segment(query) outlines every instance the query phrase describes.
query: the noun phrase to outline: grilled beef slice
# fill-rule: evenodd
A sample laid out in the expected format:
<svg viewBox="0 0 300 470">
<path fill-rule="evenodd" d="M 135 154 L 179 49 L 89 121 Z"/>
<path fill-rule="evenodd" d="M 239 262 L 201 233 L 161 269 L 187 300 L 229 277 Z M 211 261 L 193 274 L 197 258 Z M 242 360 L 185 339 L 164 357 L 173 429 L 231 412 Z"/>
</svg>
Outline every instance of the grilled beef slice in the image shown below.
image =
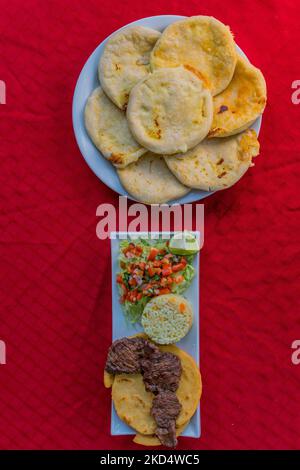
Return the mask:
<svg viewBox="0 0 300 470">
<path fill-rule="evenodd" d="M 112 374 L 119 374 L 124 373 L 133 374 L 141 372 L 141 360 L 144 356 L 145 350 L 147 350 L 149 355 L 153 351 L 159 350 L 156 346 L 144 339 L 139 337 L 125 338 L 127 337 L 114 341 L 109 350 L 105 370 Z"/>
<path fill-rule="evenodd" d="M 172 353 L 162 352 L 159 349 L 145 356 L 141 361 L 141 369 L 146 390 L 156 393 L 166 390 L 175 391 L 177 390 L 182 371 L 180 359 Z"/>
<path fill-rule="evenodd" d="M 175 423 L 176 425 L 176 420 L 181 410 L 181 405 L 175 393 L 168 390 L 159 392 L 157 396 L 154 398 L 151 410 L 151 413 L 156 422 L 157 426 L 156 434 L 163 445 L 170 447 L 175 447 L 177 443 L 176 432 Z"/>
<path fill-rule="evenodd" d="M 141 338 L 138 337 L 134 338 L 123 338 L 115 341 L 111 346 L 109 350 L 106 364 L 105 369 L 108 372 L 112 374 L 117 374 L 124 373 L 133 374 L 141 372 L 140 361 L 141 356 L 143 353 L 145 340 Z"/>
</svg>

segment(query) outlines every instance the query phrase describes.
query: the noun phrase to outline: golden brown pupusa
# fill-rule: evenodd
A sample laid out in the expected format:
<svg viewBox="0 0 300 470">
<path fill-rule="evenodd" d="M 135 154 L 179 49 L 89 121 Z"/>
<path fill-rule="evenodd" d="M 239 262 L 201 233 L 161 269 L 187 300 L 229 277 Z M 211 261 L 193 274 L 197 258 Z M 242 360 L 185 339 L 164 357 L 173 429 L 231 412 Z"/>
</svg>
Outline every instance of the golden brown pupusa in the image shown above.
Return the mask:
<svg viewBox="0 0 300 470">
<path fill-rule="evenodd" d="M 108 41 L 100 60 L 98 70 L 100 83 L 105 92 L 118 107 L 125 110 L 128 102 L 130 91 L 135 84 L 150 72 L 150 53 L 157 40 L 160 36 L 160 32 L 150 28 L 141 26 L 133 26 L 120 31 L 113 35 Z"/>
<path fill-rule="evenodd" d="M 166 28 L 157 42 L 151 54 L 151 64 L 152 70 L 168 67 L 176 67 L 182 65 L 187 65 L 196 69 L 204 76 L 213 96 L 223 91 L 228 85 L 233 75 L 237 57 L 234 41 L 229 28 L 215 18 L 207 16 L 194 16 L 173 23 Z"/>
<path fill-rule="evenodd" d="M 139 145 L 134 139 L 129 129 L 125 114 L 108 98 L 99 86 L 91 95 L 88 99 L 85 109 L 85 125 L 88 133 L 95 146 L 99 149 L 103 156 L 110 161 L 116 167 L 122 168 L 138 159 L 138 158 L 147 151 Z"/>
<path fill-rule="evenodd" d="M 212 120 L 212 95 L 199 76 L 189 69 L 181 66 L 179 67 L 158 69 L 141 81 L 132 89 L 126 113 L 130 129 L 134 137 L 142 146 L 155 153 L 167 155 L 186 151 L 199 143 L 208 134 Z"/>
<path fill-rule="evenodd" d="M 212 126 L 208 137 L 224 137 L 236 134 L 248 128 L 264 110 L 267 97 L 265 80 L 260 70 L 252 65 L 247 59 L 239 56 L 234 75 L 228 87 L 221 93 L 213 98 L 214 113 Z"/>
<path fill-rule="evenodd" d="M 122 184 L 128 193 L 137 200 L 147 204 L 156 204 L 165 202 L 182 197 L 191 190 L 178 181 L 168 168 L 162 156 L 149 152 L 142 156 L 139 160 L 123 169 L 118 169 L 118 175 Z"/>
<path fill-rule="evenodd" d="M 222 139 L 206 139 L 197 146 L 183 155 L 164 157 L 169 168 L 176 177 L 185 185 L 192 188 L 208 191 L 214 191 L 224 189 L 229 187 L 236 183 L 245 173 L 252 164 L 252 158 L 258 155 L 259 151 L 259 144 L 256 134 L 254 130 L 247 130 L 241 134 Z"/>
</svg>

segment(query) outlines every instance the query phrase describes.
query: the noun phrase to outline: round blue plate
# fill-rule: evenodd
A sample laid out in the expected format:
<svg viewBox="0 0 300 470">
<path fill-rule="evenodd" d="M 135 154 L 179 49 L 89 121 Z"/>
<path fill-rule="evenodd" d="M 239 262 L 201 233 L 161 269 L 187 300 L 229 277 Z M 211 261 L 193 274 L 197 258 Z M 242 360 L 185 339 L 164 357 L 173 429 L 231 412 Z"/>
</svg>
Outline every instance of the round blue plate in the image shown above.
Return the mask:
<svg viewBox="0 0 300 470">
<path fill-rule="evenodd" d="M 73 100 L 72 114 L 73 118 L 73 126 L 76 139 L 81 152 L 87 164 L 102 182 L 119 194 L 134 199 L 125 190 L 121 184 L 116 171 L 110 162 L 105 159 L 91 141 L 86 131 L 84 123 L 84 110 L 87 99 L 94 89 L 99 86 L 98 75 L 98 63 L 103 51 L 106 41 L 112 36 L 109 36 L 95 49 L 86 62 L 79 76 L 75 89 Z M 186 17 L 174 15 L 160 15 L 141 19 L 126 25 L 118 30 L 119 31 L 129 26 L 136 25 L 140 25 L 163 31 L 168 25 Z M 183 204 L 200 200 L 212 194 L 212 192 L 193 190 L 182 198 L 172 201 L 172 204 L 177 203 Z M 262 119 L 261 115 L 251 127 L 255 130 L 258 136 L 261 126 Z M 246 57 L 242 50 L 236 45 L 238 53 Z"/>
</svg>

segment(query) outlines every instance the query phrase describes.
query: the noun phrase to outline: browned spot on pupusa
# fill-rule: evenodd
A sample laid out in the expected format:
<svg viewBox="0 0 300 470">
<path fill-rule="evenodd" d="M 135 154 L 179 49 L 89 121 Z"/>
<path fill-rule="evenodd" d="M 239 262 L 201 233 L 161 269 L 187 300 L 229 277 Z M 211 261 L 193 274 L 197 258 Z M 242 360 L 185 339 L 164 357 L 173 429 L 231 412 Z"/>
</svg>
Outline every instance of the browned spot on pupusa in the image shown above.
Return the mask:
<svg viewBox="0 0 300 470">
<path fill-rule="evenodd" d="M 221 129 L 223 128 L 217 127 L 212 129 L 211 129 L 208 134 L 208 137 L 214 137 L 214 135 L 223 130 Z"/>
<path fill-rule="evenodd" d="M 125 93 L 124 96 L 125 103 L 122 108 L 123 111 L 126 112 L 128 104 L 129 97 L 129 93 Z"/>
<path fill-rule="evenodd" d="M 115 69 L 118 71 L 119 70 L 121 70 L 121 66 L 120 65 L 116 63 L 115 65 Z"/>
<path fill-rule="evenodd" d="M 264 105 L 266 102 L 266 98 L 265 97 L 261 97 L 258 101 L 258 104 Z"/>
<path fill-rule="evenodd" d="M 217 114 L 220 114 L 228 110 L 228 106 L 225 105 L 221 105 Z"/>
<path fill-rule="evenodd" d="M 223 172 L 219 175 L 218 174 L 218 178 L 221 178 L 227 174 L 227 172 L 225 171 Z"/>
<path fill-rule="evenodd" d="M 184 64 L 184 68 L 189 71 L 193 73 L 198 78 L 203 82 L 206 88 L 210 88 L 209 85 L 209 83 L 206 77 L 198 70 L 192 66 L 188 64 Z"/>
<path fill-rule="evenodd" d="M 154 117 L 153 122 L 154 120 L 154 125 L 155 129 L 150 131 L 149 136 L 150 134 L 152 138 L 160 139 L 161 137 L 161 130 L 159 126 L 159 124 L 158 117 Z"/>
<path fill-rule="evenodd" d="M 123 163 L 123 154 L 121 153 L 119 154 L 111 154 L 111 155 L 108 160 L 112 162 L 113 164 L 118 165 Z"/>
<path fill-rule="evenodd" d="M 223 163 L 224 161 L 224 160 L 222 157 L 217 163 L 217 165 L 219 165 Z"/>
</svg>

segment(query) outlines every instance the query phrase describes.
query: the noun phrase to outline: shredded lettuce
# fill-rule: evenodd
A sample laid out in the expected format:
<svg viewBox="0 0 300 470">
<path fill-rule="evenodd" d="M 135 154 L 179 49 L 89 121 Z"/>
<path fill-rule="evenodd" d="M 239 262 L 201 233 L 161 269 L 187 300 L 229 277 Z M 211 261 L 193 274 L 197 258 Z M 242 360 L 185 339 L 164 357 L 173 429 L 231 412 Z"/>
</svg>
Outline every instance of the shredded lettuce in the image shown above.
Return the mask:
<svg viewBox="0 0 300 470">
<path fill-rule="evenodd" d="M 131 323 L 135 323 L 140 321 L 143 311 L 146 305 L 150 299 L 149 297 L 144 297 L 138 301 L 134 303 L 127 301 L 124 302 L 123 307 L 125 316 L 127 320 Z"/>
<path fill-rule="evenodd" d="M 120 247 L 119 260 L 120 264 L 122 262 L 126 264 L 134 262 L 137 260 L 140 261 L 146 261 L 149 253 L 150 251 L 150 247 L 149 245 L 145 245 L 141 242 L 143 241 L 139 239 L 137 240 L 124 240 L 120 241 Z M 129 259 L 123 254 L 123 250 L 128 247 L 130 243 L 136 243 L 134 244 L 144 245 L 143 248 L 143 253 L 137 257 L 133 257 Z"/>
<path fill-rule="evenodd" d="M 195 270 L 193 266 L 189 264 L 187 264 L 184 270 L 181 271 L 177 274 L 181 274 L 184 278 L 184 281 L 179 284 L 173 284 L 172 287 L 172 292 L 176 294 L 180 294 L 184 292 L 190 285 L 195 275 Z"/>
</svg>

